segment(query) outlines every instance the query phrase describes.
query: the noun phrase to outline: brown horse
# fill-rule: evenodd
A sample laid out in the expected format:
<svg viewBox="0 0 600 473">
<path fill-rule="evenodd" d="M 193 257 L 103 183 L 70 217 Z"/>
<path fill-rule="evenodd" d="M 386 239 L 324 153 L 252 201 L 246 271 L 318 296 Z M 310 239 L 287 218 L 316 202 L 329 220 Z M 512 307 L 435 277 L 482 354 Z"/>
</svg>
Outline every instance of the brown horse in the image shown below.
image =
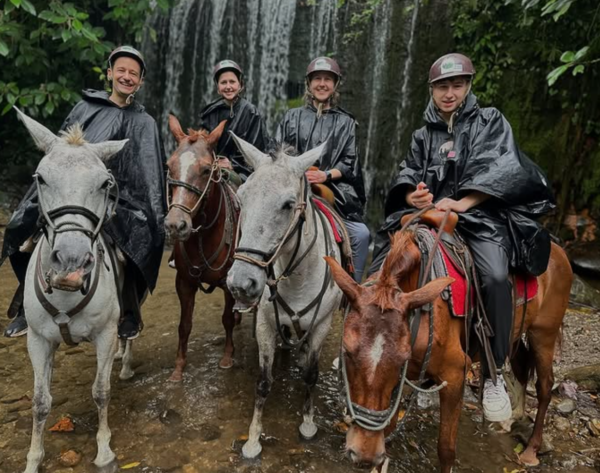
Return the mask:
<svg viewBox="0 0 600 473">
<path fill-rule="evenodd" d="M 450 473 L 455 462 L 458 425 L 461 412 L 466 369 L 472 363 L 465 351 L 465 325 L 463 319 L 451 317 L 447 303 L 438 295 L 453 279 L 440 278 L 419 289 L 418 283 L 421 254 L 412 231 L 407 230 L 393 235 L 391 249 L 380 272 L 374 276 L 370 283 L 363 286 L 356 284 L 335 261 L 328 259 L 334 278 L 349 300 L 351 308 L 345 322 L 343 337 L 343 358 L 351 403 L 358 412 L 380 414 L 393 407 L 393 390 L 399 382 L 399 374 L 404 364 L 408 361 L 407 379 L 417 380 L 427 350 L 429 333 L 429 317 L 426 312 L 421 319 L 417 338 L 411 350 L 409 310 L 433 301 L 434 335 L 431 356 L 425 376 L 437 383 L 448 383 L 440 392 L 440 426 L 438 444 L 438 455 L 442 473 Z M 541 445 L 544 420 L 550 400 L 553 381 L 552 365 L 555 346 L 568 303 L 572 274 L 569 262 L 563 250 L 553 243 L 547 272 L 538 278 L 539 288 L 537 296 L 527 304 L 525 321 L 521 326 L 522 310 L 517 312 L 514 325 L 513 339 L 516 345 L 520 339 L 520 329 L 528 335 L 529 349 L 519 342 L 510 364 L 524 392 L 534 367 L 537 374 L 537 393 L 539 404 L 534 429 L 526 450 L 520 457 L 523 464 L 534 465 L 538 463 L 537 454 Z M 347 432 L 346 449 L 353 462 L 381 467 L 385 459 L 385 437 L 395 430 L 398 417 L 397 412 L 392 412 L 389 425 L 376 431 L 363 428 L 355 423 Z"/>
<path fill-rule="evenodd" d="M 187 347 L 192 325 L 192 319 L 197 291 L 210 292 L 217 286 L 224 291 L 225 303 L 222 320 L 226 333 L 225 352 L 219 364 L 220 368 L 230 368 L 233 364 L 233 330 L 237 320 L 233 310 L 234 300 L 225 283 L 227 273 L 232 263 L 239 212 L 236 196 L 224 179 L 214 150 L 225 127 L 225 120 L 212 132 L 188 130 L 188 134 L 184 133 L 177 118 L 170 114 L 169 123 L 170 129 L 178 144 L 178 148 L 168 160 L 168 178 L 169 211 L 165 221 L 165 228 L 175 242 L 173 257 L 177 268 L 176 287 L 181 307 L 178 350 L 175 370 L 169 379 L 173 381 L 180 381 L 187 362 Z"/>
</svg>

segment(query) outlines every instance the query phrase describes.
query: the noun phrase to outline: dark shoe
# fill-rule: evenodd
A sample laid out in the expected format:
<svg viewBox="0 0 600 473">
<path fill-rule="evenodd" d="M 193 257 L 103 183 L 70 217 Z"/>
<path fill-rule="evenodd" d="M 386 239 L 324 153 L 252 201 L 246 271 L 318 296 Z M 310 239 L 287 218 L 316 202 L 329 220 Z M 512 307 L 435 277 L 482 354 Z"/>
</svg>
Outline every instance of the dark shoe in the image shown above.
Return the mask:
<svg viewBox="0 0 600 473">
<path fill-rule="evenodd" d="M 141 329 L 139 321 L 132 311 L 126 311 L 124 317 L 119 326 L 118 330 L 118 334 L 119 338 L 129 340 L 135 339 L 139 336 Z"/>
<path fill-rule="evenodd" d="M 4 332 L 4 336 L 8 338 L 14 338 L 26 335 L 28 328 L 27 322 L 25 318 L 23 310 L 20 310 L 19 314 L 14 318 L 12 320 Z"/>
</svg>

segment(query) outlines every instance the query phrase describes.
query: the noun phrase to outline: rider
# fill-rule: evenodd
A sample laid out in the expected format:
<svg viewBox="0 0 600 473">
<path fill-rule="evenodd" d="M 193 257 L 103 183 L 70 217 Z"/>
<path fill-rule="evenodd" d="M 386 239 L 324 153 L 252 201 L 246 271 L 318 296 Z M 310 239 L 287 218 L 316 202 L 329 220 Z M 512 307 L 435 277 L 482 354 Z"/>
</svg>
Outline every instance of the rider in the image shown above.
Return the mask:
<svg viewBox="0 0 600 473">
<path fill-rule="evenodd" d="M 338 90 L 342 77 L 340 67 L 334 59 L 326 57 L 318 57 L 309 64 L 306 74 L 305 106 L 287 111 L 278 127 L 275 138 L 278 143 L 291 145 L 299 155 L 327 141 L 326 147 L 317 165 L 319 170 L 310 170 L 305 173 L 310 184 L 324 184 L 332 190 L 335 198 L 335 208 L 344 220 L 351 240 L 355 270 L 354 279 L 361 282 L 368 254 L 370 233 L 363 220 L 363 208 L 366 202 L 364 184 L 356 142 L 356 122 L 353 116 L 338 106 L 340 94 Z"/>
<path fill-rule="evenodd" d="M 244 76 L 243 71 L 237 63 L 231 60 L 225 59 L 216 64 L 213 71 L 213 78 L 220 98 L 205 107 L 201 112 L 201 127 L 212 132 L 222 121 L 226 120 L 227 124 L 217 145 L 216 154 L 229 160 L 235 172 L 240 176 L 244 182 L 253 170 L 245 162 L 239 150 L 231 137 L 230 131 L 235 133 L 239 137 L 252 144 L 261 151 L 265 152 L 269 144 L 269 139 L 263 119 L 255 106 L 240 95 L 244 89 Z M 228 164 L 226 161 L 223 163 L 226 168 Z"/>
<path fill-rule="evenodd" d="M 111 85 L 111 93 L 89 89 L 83 91 L 83 100 L 76 104 L 62 126 L 62 130 L 78 122 L 82 126 L 87 141 L 94 143 L 110 140 L 130 139 L 124 148 L 107 163 L 107 167 L 114 175 L 120 189 L 120 197 L 115 216 L 103 227 L 125 256 L 126 260 L 123 294 L 123 317 L 119 325 L 119 337 L 126 339 L 137 338 L 141 329 L 140 304 L 147 290 L 155 287 L 162 255 L 164 242 L 163 222 L 165 211 L 165 201 L 163 168 L 165 160 L 164 151 L 155 121 L 135 99 L 135 95 L 143 84 L 146 68 L 142 54 L 130 46 L 122 46 L 115 49 L 108 58 L 107 78 Z M 0 264 L 9 256 L 20 286 L 9 310 L 9 316 L 16 316 L 5 331 L 7 338 L 26 334 L 27 326 L 22 305 L 22 290 L 28 263 L 33 246 L 31 236 L 35 233 L 38 214 L 37 193 L 33 185 L 15 211 L 6 229 Z"/>
<path fill-rule="evenodd" d="M 386 222 L 377 235 L 371 272 L 378 271 L 389 249 L 389 233 L 398 229 L 401 215 L 434 204 L 437 210 L 451 210 L 459 214 L 458 229 L 470 247 L 479 276 L 485 309 L 494 333 L 491 346 L 496 368 L 502 368 L 509 352 L 513 308 L 508 268 L 517 268 L 538 275 L 545 271 L 550 253 L 550 235 L 531 218 L 540 216 L 554 207 L 551 192 L 542 171 L 518 149 L 510 125 L 496 108 L 479 108 L 476 96 L 470 91 L 475 70 L 470 58 L 456 53 L 443 56 L 433 63 L 429 73 L 431 99 L 424 115 L 426 125 L 413 134 L 410 150 L 387 197 L 385 206 Z M 483 407 L 486 418 L 492 422 L 510 419 L 511 407 L 504 380 L 499 369 L 496 386 L 486 374 L 483 395 Z"/>
</svg>

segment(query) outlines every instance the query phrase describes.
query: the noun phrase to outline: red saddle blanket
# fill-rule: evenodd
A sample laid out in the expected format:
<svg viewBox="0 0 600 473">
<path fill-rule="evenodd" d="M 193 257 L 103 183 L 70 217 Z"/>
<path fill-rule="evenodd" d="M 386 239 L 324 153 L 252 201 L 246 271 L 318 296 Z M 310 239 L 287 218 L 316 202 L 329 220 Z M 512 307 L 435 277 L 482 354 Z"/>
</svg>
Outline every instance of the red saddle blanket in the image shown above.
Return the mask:
<svg viewBox="0 0 600 473">
<path fill-rule="evenodd" d="M 455 282 L 451 284 L 450 288 L 451 298 L 451 311 L 455 317 L 465 317 L 466 307 L 467 284 L 465 279 L 457 268 L 454 262 L 447 254 L 443 244 L 440 247 L 449 276 L 455 279 Z M 531 300 L 537 295 L 538 289 L 538 281 L 536 277 L 530 275 L 516 274 L 517 296 L 517 306 L 523 305 L 525 297 L 525 291 L 527 294 L 527 301 Z"/>
<path fill-rule="evenodd" d="M 336 243 L 340 244 L 343 240 L 338 228 L 336 224 L 333 216 L 330 210 L 324 203 L 317 199 L 313 199 L 312 201 L 328 220 L 332 228 Z"/>
</svg>

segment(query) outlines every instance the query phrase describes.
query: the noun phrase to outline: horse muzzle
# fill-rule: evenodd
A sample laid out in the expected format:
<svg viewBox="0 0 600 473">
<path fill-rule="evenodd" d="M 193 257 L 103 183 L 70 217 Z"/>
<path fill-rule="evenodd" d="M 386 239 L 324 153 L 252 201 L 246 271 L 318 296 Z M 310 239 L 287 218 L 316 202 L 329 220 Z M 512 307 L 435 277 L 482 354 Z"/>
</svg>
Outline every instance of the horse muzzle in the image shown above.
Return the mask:
<svg viewBox="0 0 600 473">
<path fill-rule="evenodd" d="M 164 222 L 165 230 L 171 239 L 185 242 L 190 238 L 192 231 L 192 225 L 189 216 L 180 211 L 176 212 L 170 210 Z"/>
<path fill-rule="evenodd" d="M 266 273 L 262 269 L 251 266 L 248 263 L 237 261 L 232 266 L 227 277 L 227 285 L 234 298 L 243 305 L 248 306 L 253 306 L 259 301 L 264 291 L 266 283 Z"/>
<path fill-rule="evenodd" d="M 74 292 L 81 290 L 86 280 L 86 275 L 84 269 L 80 269 L 72 272 L 61 272 L 52 274 L 49 281 L 52 288 L 63 291 Z"/>
<path fill-rule="evenodd" d="M 356 465 L 360 467 L 370 468 L 374 468 L 378 471 L 382 471 L 386 459 L 385 442 L 383 431 L 375 432 L 368 431 L 352 426 L 347 433 L 346 440 L 346 450 L 348 458 Z"/>
<path fill-rule="evenodd" d="M 67 291 L 79 291 L 83 286 L 87 277 L 95 266 L 95 256 L 89 251 L 85 251 L 81 253 L 75 253 L 63 248 L 56 248 L 51 252 L 50 259 L 50 263 L 51 271 L 49 280 L 50 286 L 56 289 Z"/>
</svg>

